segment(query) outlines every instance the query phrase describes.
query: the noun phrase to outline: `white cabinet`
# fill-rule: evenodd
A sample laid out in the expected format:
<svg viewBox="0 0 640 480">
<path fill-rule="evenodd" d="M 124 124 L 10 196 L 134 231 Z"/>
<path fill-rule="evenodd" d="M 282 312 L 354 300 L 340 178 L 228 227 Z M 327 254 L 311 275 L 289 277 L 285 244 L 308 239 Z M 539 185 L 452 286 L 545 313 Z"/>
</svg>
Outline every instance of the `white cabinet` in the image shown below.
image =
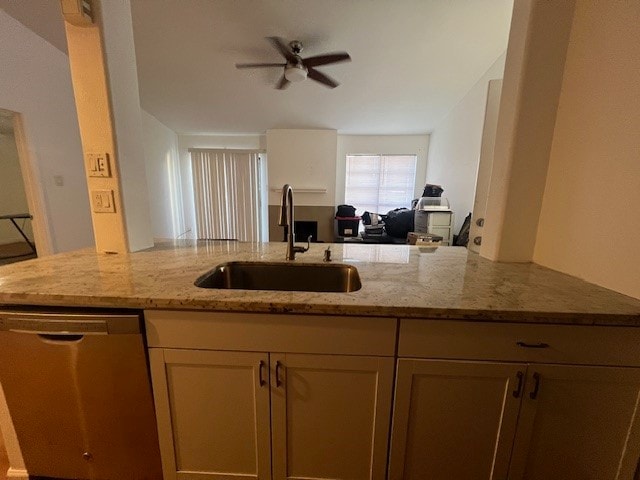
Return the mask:
<svg viewBox="0 0 640 480">
<path fill-rule="evenodd" d="M 153 384 L 163 465 L 164 480 L 234 479 L 316 479 L 385 480 L 386 472 L 394 367 L 396 319 L 378 319 L 272 315 L 151 312 L 146 316 Z M 352 350 L 361 355 L 347 355 L 344 337 L 353 340 Z M 260 351 L 237 351 L 248 347 Z M 216 350 L 206 350 L 207 345 L 215 345 Z"/>
<path fill-rule="evenodd" d="M 632 480 L 638 467 L 640 449 L 640 424 L 637 410 L 640 397 L 640 368 L 626 368 L 551 365 L 530 365 L 520 415 L 509 475 L 510 479 L 546 480 L 551 478 L 559 480 Z"/>
<path fill-rule="evenodd" d="M 419 479 L 602 480 L 637 480 L 640 454 L 640 423 L 637 418 L 640 401 L 640 376 L 637 329 L 593 327 L 401 320 L 399 347 L 399 358 L 393 420 L 389 480 Z M 593 366 L 594 354 L 607 366 Z"/>
<path fill-rule="evenodd" d="M 505 479 L 508 470 L 510 454 L 516 427 L 526 364 L 439 361 L 400 359 L 398 363 L 389 472 L 389 480 L 460 480 Z"/>
<path fill-rule="evenodd" d="M 280 354 L 271 354 L 271 363 L 273 368 L 271 404 L 273 461 L 273 480 L 316 479 L 385 479 L 393 373 L 393 358 Z"/>
<path fill-rule="evenodd" d="M 268 370 L 268 355 L 263 353 L 199 351 L 192 350 L 150 349 L 150 358 L 164 476 L 165 480 L 232 479 L 269 479 L 271 472 Z"/>
<path fill-rule="evenodd" d="M 399 321 L 387 318 L 154 311 L 145 313 L 160 442 L 165 480 L 241 479 L 318 480 L 638 480 L 640 449 L 640 423 L 637 418 L 640 404 L 640 328 L 520 324 L 408 319 Z M 392 386 L 395 372 L 395 401 L 392 412 Z"/>
<path fill-rule="evenodd" d="M 441 236 L 443 237 L 442 244 L 445 245 L 452 245 L 453 239 L 453 212 L 449 210 L 445 211 L 438 211 L 416 210 L 414 217 L 414 231 L 421 233 L 429 233 Z"/>
</svg>

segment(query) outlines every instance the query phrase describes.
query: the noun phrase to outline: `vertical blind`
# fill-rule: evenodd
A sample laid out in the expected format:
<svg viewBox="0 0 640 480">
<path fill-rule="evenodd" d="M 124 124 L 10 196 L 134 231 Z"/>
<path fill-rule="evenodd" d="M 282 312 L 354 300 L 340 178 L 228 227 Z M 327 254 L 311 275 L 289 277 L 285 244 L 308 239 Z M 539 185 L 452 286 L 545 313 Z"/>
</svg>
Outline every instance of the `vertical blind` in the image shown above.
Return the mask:
<svg viewBox="0 0 640 480">
<path fill-rule="evenodd" d="M 256 151 L 228 150 L 190 149 L 196 222 L 196 235 L 198 239 L 232 239 L 255 242 L 260 241 L 262 225 L 260 218 L 261 205 L 260 198 L 260 154 Z"/>
<path fill-rule="evenodd" d="M 365 211 L 384 214 L 393 209 L 403 207 L 410 208 L 414 193 L 417 155 L 346 155 L 345 203 L 355 206 L 359 215 Z"/>
</svg>

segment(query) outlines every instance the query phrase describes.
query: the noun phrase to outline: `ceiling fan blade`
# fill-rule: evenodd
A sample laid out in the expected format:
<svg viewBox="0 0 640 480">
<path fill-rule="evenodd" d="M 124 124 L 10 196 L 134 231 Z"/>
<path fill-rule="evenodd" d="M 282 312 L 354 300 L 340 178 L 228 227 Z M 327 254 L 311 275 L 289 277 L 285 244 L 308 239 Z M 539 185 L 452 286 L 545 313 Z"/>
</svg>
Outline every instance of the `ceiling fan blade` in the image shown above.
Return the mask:
<svg viewBox="0 0 640 480">
<path fill-rule="evenodd" d="M 266 37 L 271 43 L 289 63 L 296 63 L 296 59 L 293 53 L 286 44 L 282 38 L 278 37 Z"/>
<path fill-rule="evenodd" d="M 238 69 L 257 68 L 276 67 L 282 67 L 286 66 L 286 62 L 285 64 L 281 63 L 237 63 L 236 66 L 237 70 Z"/>
<path fill-rule="evenodd" d="M 283 73 L 278 83 L 275 88 L 281 90 L 286 89 L 289 85 L 290 84 L 289 79 L 288 81 Z"/>
<path fill-rule="evenodd" d="M 303 64 L 307 67 L 313 67 L 335 63 L 351 61 L 351 58 L 348 53 L 344 52 L 338 52 L 329 54 L 310 57 L 303 60 Z"/>
<path fill-rule="evenodd" d="M 308 68 L 308 77 L 330 88 L 336 88 L 339 84 L 338 82 L 332 79 L 326 75 L 312 68 Z"/>
</svg>

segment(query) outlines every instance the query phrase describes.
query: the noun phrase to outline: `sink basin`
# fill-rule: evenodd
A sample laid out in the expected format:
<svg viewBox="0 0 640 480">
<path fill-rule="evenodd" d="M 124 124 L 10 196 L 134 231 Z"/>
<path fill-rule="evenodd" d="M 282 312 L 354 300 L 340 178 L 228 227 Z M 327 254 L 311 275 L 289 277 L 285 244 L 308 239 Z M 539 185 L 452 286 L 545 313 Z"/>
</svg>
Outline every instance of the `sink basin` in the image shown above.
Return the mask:
<svg viewBox="0 0 640 480">
<path fill-rule="evenodd" d="M 354 266 L 336 263 L 323 263 L 319 264 L 274 262 L 228 262 L 219 265 L 214 269 L 198 278 L 194 284 L 202 288 L 293 291 L 324 292 L 352 292 L 361 289 L 361 281 L 357 270 Z"/>
</svg>

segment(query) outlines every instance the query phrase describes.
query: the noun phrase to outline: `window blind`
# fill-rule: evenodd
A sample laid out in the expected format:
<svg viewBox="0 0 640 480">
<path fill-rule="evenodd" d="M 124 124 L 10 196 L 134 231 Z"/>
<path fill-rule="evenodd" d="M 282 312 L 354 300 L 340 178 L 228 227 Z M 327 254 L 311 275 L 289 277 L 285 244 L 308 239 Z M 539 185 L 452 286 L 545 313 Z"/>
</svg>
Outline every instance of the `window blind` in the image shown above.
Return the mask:
<svg viewBox="0 0 640 480">
<path fill-rule="evenodd" d="M 414 191 L 417 155 L 346 155 L 345 203 L 355 206 L 359 215 L 365 211 L 384 214 L 393 209 L 403 207 L 409 208 L 414 195 Z"/>
<path fill-rule="evenodd" d="M 259 152 L 253 151 L 228 150 L 190 149 L 196 225 L 196 239 L 232 239 L 256 242 L 262 239 L 262 223 L 260 219 L 261 206 L 260 193 L 260 164 L 261 160 Z"/>
</svg>

